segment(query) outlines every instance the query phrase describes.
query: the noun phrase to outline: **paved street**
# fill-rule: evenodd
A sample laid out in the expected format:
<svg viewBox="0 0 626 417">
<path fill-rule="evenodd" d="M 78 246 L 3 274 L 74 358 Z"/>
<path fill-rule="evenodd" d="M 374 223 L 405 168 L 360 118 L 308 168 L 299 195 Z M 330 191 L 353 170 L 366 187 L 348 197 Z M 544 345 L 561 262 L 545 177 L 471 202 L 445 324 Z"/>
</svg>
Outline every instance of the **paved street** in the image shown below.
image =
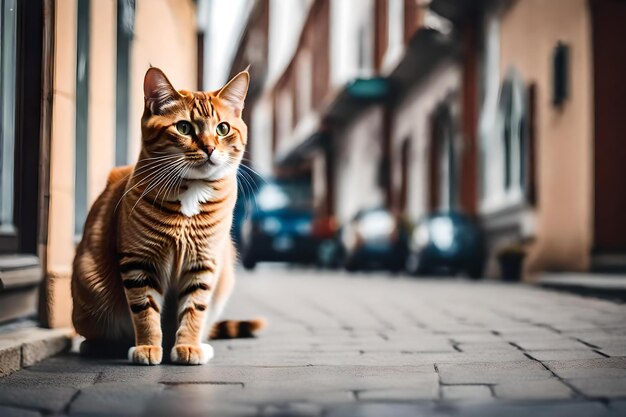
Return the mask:
<svg viewBox="0 0 626 417">
<path fill-rule="evenodd" d="M 242 273 L 235 296 L 225 315 L 229 318 L 266 317 L 270 327 L 257 339 L 212 342 L 217 356 L 208 366 L 194 367 L 165 365 L 154 367 L 132 366 L 121 360 L 87 360 L 70 353 L 52 358 L 0 380 L 0 416 L 74 415 L 131 416 L 397 416 L 626 416 L 626 305 L 522 286 L 457 280 L 420 280 L 371 274 L 349 275 L 266 267 L 253 274 Z"/>
</svg>

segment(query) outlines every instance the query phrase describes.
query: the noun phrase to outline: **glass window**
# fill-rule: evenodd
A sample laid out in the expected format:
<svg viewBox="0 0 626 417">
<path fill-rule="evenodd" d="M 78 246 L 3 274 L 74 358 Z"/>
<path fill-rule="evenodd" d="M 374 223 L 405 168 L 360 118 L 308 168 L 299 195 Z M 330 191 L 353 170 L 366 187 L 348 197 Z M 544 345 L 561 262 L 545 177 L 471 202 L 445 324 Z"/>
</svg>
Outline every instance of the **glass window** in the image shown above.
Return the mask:
<svg viewBox="0 0 626 417">
<path fill-rule="evenodd" d="M 457 160 L 455 152 L 455 141 L 457 129 L 450 105 L 452 104 L 446 102 L 440 105 L 433 120 L 435 124 L 434 129 L 435 134 L 433 140 L 436 142 L 431 145 L 436 147 L 432 163 L 436 164 L 437 168 L 434 174 L 439 176 L 436 182 L 438 186 L 437 195 L 437 201 L 434 202 L 434 206 L 439 210 L 446 211 L 456 208 L 457 204 Z"/>
<path fill-rule="evenodd" d="M 75 150 L 75 215 L 74 220 L 75 232 L 76 236 L 81 236 L 87 213 L 87 189 L 88 131 L 88 97 L 89 75 L 89 28 L 90 0 L 78 0 L 77 29 L 77 49 L 76 72 L 76 105 Z"/>
<path fill-rule="evenodd" d="M 15 233 L 14 216 L 14 195 L 15 125 L 15 114 L 16 100 L 15 96 L 16 72 L 16 0 L 0 0 L 0 67 L 1 71 L 0 78 L 0 156 L 0 234 L 10 235 Z"/>
<path fill-rule="evenodd" d="M 374 59 L 373 52 L 373 28 L 374 26 L 373 5 L 366 3 L 368 7 L 356 31 L 358 48 L 357 53 L 357 66 L 359 75 L 363 77 L 368 77 L 372 75 Z"/>
<path fill-rule="evenodd" d="M 134 29 L 135 11 L 135 0 L 118 0 L 117 7 L 117 52 L 116 75 L 116 145 L 115 162 L 117 166 L 129 164 L 128 157 L 129 104 L 130 80 L 129 76 L 130 66 L 131 47 Z"/>
<path fill-rule="evenodd" d="M 500 134 L 504 156 L 504 188 L 506 192 L 510 190 L 517 191 L 521 189 L 524 176 L 524 151 L 524 147 L 526 128 L 526 106 L 525 87 L 520 75 L 515 69 L 511 69 L 506 76 L 502 86 L 499 100 L 498 117 L 501 121 L 501 130 Z"/>
<path fill-rule="evenodd" d="M 388 43 L 385 58 L 385 62 L 393 64 L 402 54 L 404 38 L 404 0 L 388 0 L 387 4 L 388 8 L 387 15 L 387 24 L 388 34 L 387 39 Z"/>
</svg>

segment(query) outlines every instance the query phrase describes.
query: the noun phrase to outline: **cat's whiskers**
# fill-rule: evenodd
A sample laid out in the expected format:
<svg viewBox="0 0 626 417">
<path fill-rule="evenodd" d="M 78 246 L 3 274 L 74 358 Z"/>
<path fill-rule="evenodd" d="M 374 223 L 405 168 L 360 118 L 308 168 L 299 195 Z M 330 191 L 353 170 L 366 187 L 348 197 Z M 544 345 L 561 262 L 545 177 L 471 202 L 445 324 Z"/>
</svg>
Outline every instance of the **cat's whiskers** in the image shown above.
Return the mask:
<svg viewBox="0 0 626 417">
<path fill-rule="evenodd" d="M 239 169 L 238 168 L 242 166 L 235 158 L 231 157 L 226 163 L 230 166 L 228 167 L 235 169 L 236 174 L 238 179 L 238 188 L 240 188 L 243 193 L 244 201 L 251 201 L 256 207 L 257 203 L 256 198 L 256 194 L 252 185 L 255 183 L 253 179 L 246 172 Z M 244 205 L 246 218 L 250 215 L 250 211 L 248 205 Z"/>
<path fill-rule="evenodd" d="M 161 170 L 159 174 L 147 185 L 142 193 L 133 206 L 129 214 L 129 218 L 131 216 L 138 203 L 140 202 L 142 198 L 148 194 L 157 187 L 170 176 L 173 171 L 178 168 L 181 164 L 185 163 L 184 158 L 180 159 L 182 160 L 175 161 L 168 166 Z"/>
<path fill-rule="evenodd" d="M 192 165 L 188 165 L 185 169 L 185 170 L 181 175 L 179 181 L 177 185 L 176 193 L 177 199 L 180 195 L 180 188 L 184 182 L 185 180 L 185 178 L 188 173 L 193 167 Z"/>
<path fill-rule="evenodd" d="M 268 184 L 268 183 L 264 177 L 259 173 L 255 170 L 249 166 L 244 164 L 242 164 L 239 166 L 245 169 L 246 169 L 257 176 L 263 183 Z M 247 160 L 250 162 L 252 161 Z"/>
<path fill-rule="evenodd" d="M 117 211 L 119 205 L 126 196 L 134 189 L 150 181 L 151 178 L 163 169 L 168 167 L 171 163 L 177 161 L 168 161 L 165 166 L 157 165 L 149 169 L 142 172 L 138 172 L 142 170 L 139 170 L 136 174 L 132 172 L 128 175 L 133 175 L 133 177 L 139 177 L 139 174 L 146 176 L 138 181 L 127 190 L 123 194 L 118 201 L 113 211 Z"/>
<path fill-rule="evenodd" d="M 153 201 L 153 205 L 154 203 L 155 205 L 159 195 L 164 189 L 167 185 L 172 179 L 172 178 L 176 178 L 176 176 L 180 168 L 180 166 L 178 166 L 169 171 L 165 178 L 161 181 L 161 185 L 157 191 L 155 195 Z M 163 203 L 163 199 L 161 204 L 162 205 Z"/>
<path fill-rule="evenodd" d="M 247 179 L 245 171 L 238 171 L 238 175 L 241 177 L 242 183 L 247 185 L 248 189 L 247 196 L 244 195 L 246 201 L 250 201 L 254 207 L 258 206 L 256 194 L 248 178 Z M 251 215 L 251 211 L 248 205 L 245 206 L 245 217 L 247 218 Z"/>
<path fill-rule="evenodd" d="M 155 205 L 159 195 L 165 186 L 165 189 L 162 196 L 161 205 L 162 206 L 168 196 L 169 192 L 171 191 L 171 187 L 178 181 L 181 176 L 180 175 L 185 168 L 186 168 L 188 164 L 183 164 L 172 171 L 171 177 L 167 180 L 162 185 L 155 196 L 154 201 Z"/>
<path fill-rule="evenodd" d="M 116 209 L 122 200 L 128 193 L 137 188 L 143 186 L 147 184 L 151 184 L 154 179 L 162 173 L 165 172 L 172 166 L 178 162 L 178 159 L 173 161 L 168 161 L 166 164 L 157 166 L 147 172 L 144 172 L 140 175 L 145 175 L 144 177 L 139 179 L 136 184 L 129 188 L 120 199 L 116 205 Z M 139 175 L 136 176 L 139 178 Z"/>
<path fill-rule="evenodd" d="M 145 170 L 149 167 L 153 166 L 158 165 L 163 162 L 173 158 L 180 157 L 180 154 L 170 154 L 164 156 L 153 158 L 147 158 L 141 159 L 137 162 L 136 167 L 141 162 L 154 159 L 154 160 L 146 164 L 141 165 L 141 167 L 137 170 L 132 170 L 126 175 L 121 179 L 125 180 L 132 175 L 135 175 L 139 173 L 143 170 Z"/>
</svg>

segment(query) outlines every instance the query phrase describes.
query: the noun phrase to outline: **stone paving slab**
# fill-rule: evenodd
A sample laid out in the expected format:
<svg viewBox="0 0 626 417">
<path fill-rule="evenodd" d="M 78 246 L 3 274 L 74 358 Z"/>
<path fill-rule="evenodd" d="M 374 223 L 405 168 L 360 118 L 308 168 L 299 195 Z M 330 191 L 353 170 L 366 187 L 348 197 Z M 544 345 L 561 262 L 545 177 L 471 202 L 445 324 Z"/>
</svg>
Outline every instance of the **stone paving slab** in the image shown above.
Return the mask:
<svg viewBox="0 0 626 417">
<path fill-rule="evenodd" d="M 62 386 L 44 386 L 33 389 L 28 387 L 20 386 L 15 387 L 8 385 L 0 388 L 0 404 L 7 406 L 12 406 L 26 409 L 32 411 L 34 410 L 49 413 L 57 413 L 63 411 L 79 391 L 75 388 Z"/>
<path fill-rule="evenodd" d="M 500 382 L 493 387 L 496 398 L 510 400 L 545 400 L 566 399 L 576 397 L 576 393 L 562 381 L 557 378 L 550 378 L 550 379 L 531 381 L 509 380 Z"/>
<path fill-rule="evenodd" d="M 138 415 L 142 414 L 149 404 L 164 388 L 163 384 L 106 382 L 108 383 L 98 383 L 82 389 L 69 407 L 69 414 L 83 414 L 98 413 L 104 411 L 110 415 Z"/>
<path fill-rule="evenodd" d="M 17 408 L 4 406 L 0 406 L 0 416 L 7 417 L 40 417 L 41 415 L 39 412 L 26 410 L 22 408 Z"/>
<path fill-rule="evenodd" d="M 441 387 L 441 395 L 443 399 L 448 400 L 485 400 L 490 399 L 493 395 L 491 386 L 487 385 L 445 385 Z"/>
<path fill-rule="evenodd" d="M 466 363 L 450 364 L 438 364 L 438 370 L 442 383 L 451 384 L 495 384 L 501 382 L 510 380 L 521 381 L 534 381 L 550 379 L 553 375 L 540 363 L 528 359 L 523 361 L 499 362 Z"/>
<path fill-rule="evenodd" d="M 0 416 L 31 416 L 41 415 L 76 416 L 287 416 L 291 417 L 382 416 L 612 416 L 626 415 L 626 305 L 523 286 L 453 280 L 421 280 L 365 274 L 346 275 L 303 270 L 273 269 L 243 275 L 224 316 L 234 319 L 264 316 L 270 325 L 257 339 L 212 341 L 216 356 L 208 366 L 186 367 L 165 364 L 153 367 L 132 366 L 124 359 L 92 359 L 68 353 L 48 359 L 0 379 Z"/>
<path fill-rule="evenodd" d="M 350 405 L 345 405 L 332 410 L 324 417 L 362 417 L 383 416 L 406 417 L 437 417 L 452 416 L 475 417 L 566 417 L 574 416 L 601 417 L 618 416 L 599 403 L 570 402 L 566 403 L 494 404 L 484 403 L 427 404 L 400 404 L 390 405 L 386 403 L 365 403 Z"/>
</svg>

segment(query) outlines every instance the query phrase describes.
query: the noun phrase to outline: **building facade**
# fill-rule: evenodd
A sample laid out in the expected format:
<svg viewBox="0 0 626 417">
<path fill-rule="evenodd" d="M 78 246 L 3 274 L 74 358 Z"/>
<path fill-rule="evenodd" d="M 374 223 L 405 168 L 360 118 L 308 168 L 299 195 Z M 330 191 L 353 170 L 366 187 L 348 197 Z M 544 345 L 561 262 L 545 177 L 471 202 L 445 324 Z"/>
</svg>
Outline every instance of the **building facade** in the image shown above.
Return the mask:
<svg viewBox="0 0 626 417">
<path fill-rule="evenodd" d="M 566 0 L 554 3 L 537 0 L 498 0 L 468 2 L 460 0 L 313 0 L 310 4 L 290 60 L 278 76 L 268 79 L 259 95 L 265 105 L 251 113 L 252 165 L 273 176 L 306 176 L 312 183 L 316 216 L 341 226 L 359 210 L 383 205 L 414 223 L 429 212 L 455 210 L 473 216 L 484 231 L 489 257 L 487 275 L 497 277 L 496 254 L 509 246 L 522 246 L 526 252 L 525 264 L 526 280 L 546 271 L 622 270 L 626 264 L 626 221 L 620 216 L 626 206 L 620 165 L 626 154 L 626 144 L 620 138 L 617 109 L 625 109 L 622 76 L 626 52 L 617 39 L 625 32 L 618 19 L 626 17 L 626 4 L 608 0 Z M 273 3 L 269 2 L 269 33 L 278 22 L 271 20 Z"/>
<path fill-rule="evenodd" d="M 103 189 L 110 169 L 115 166 L 134 163 L 140 150 L 140 120 L 143 109 L 143 76 L 150 65 L 162 68 L 176 87 L 194 89 L 201 78 L 199 34 L 196 24 L 196 2 L 191 0 L 176 1 L 176 8 L 168 0 L 36 0 L 27 4 L 13 0 L 2 0 L 2 70 L 4 118 L 2 124 L 1 206 L 3 215 L 0 230 L 0 321 L 28 315 L 38 310 L 42 323 L 52 326 L 67 326 L 71 324 L 70 275 L 75 246 L 80 238 L 88 209 Z"/>
</svg>

